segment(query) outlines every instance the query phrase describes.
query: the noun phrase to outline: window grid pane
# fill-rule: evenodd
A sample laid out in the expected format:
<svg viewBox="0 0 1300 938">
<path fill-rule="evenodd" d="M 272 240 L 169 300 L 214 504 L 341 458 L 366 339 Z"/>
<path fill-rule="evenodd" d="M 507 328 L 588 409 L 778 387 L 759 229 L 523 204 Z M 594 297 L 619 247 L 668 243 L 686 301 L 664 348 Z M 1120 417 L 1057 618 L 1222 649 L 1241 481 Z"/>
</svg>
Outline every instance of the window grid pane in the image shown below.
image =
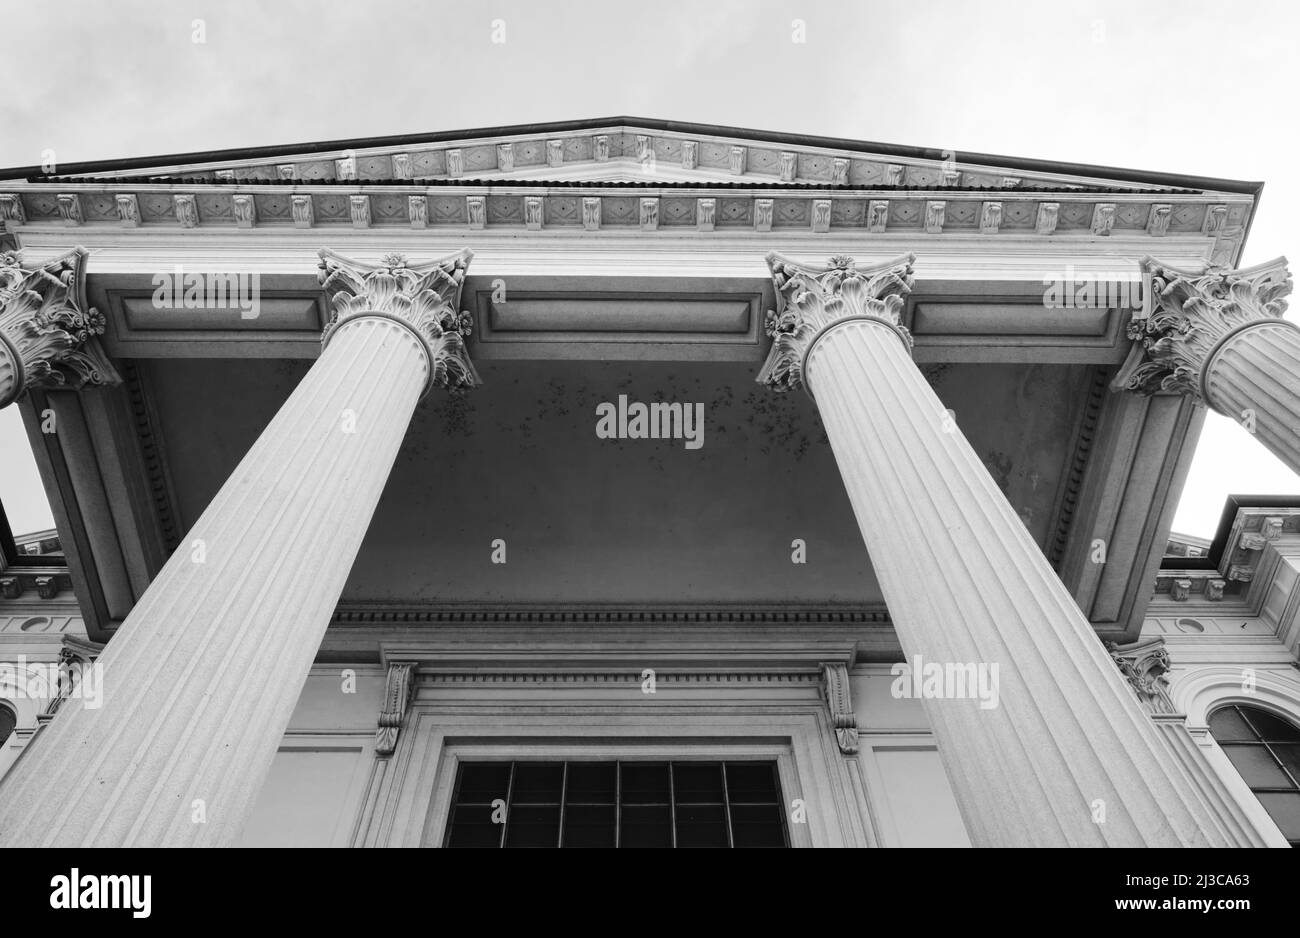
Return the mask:
<svg viewBox="0 0 1300 938">
<path fill-rule="evenodd" d="M 1232 705 L 1222 708 L 1210 715 L 1209 724 L 1211 734 L 1291 845 L 1300 847 L 1300 730 L 1285 719 L 1256 707 Z"/>
<path fill-rule="evenodd" d="M 786 847 L 789 843 L 775 763 L 751 761 L 731 762 L 706 761 L 664 762 L 632 761 L 512 762 L 460 763 L 447 822 L 444 846 L 539 847 L 634 847 L 641 846 Z"/>
</svg>

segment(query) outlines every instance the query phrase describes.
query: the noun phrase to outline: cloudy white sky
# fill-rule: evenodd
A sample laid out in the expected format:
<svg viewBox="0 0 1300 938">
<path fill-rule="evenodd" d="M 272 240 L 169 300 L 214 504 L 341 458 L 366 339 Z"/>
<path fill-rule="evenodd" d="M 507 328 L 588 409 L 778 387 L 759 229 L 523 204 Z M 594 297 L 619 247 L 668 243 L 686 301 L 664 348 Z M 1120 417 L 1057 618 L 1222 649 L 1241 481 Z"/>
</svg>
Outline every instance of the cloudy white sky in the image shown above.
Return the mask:
<svg viewBox="0 0 1300 938">
<path fill-rule="evenodd" d="M 61 0 L 53 18 L 46 3 L 4 1 L 6 94 L 0 96 L 0 166 L 37 164 L 48 147 L 60 162 L 616 115 L 621 114 L 840 137 L 1268 182 L 1243 263 L 1297 253 L 1292 225 L 1300 205 L 1295 159 L 1300 139 L 1293 103 L 1300 84 L 1300 3 L 1278 2 L 998 2 L 953 0 L 733 2 L 701 0 L 425 3 L 415 0 L 214 2 Z M 1211 536 L 1227 494 L 1300 494 L 1300 480 L 1232 421 L 1210 414 L 1174 526 L 1175 530 Z M 0 413 L 0 494 L 16 531 L 50 525 L 14 407 Z M 492 43 L 493 20 L 505 21 L 505 43 Z M 806 43 L 792 42 L 793 21 L 805 23 Z M 201 20 L 205 42 L 194 43 L 195 20 Z"/>
</svg>

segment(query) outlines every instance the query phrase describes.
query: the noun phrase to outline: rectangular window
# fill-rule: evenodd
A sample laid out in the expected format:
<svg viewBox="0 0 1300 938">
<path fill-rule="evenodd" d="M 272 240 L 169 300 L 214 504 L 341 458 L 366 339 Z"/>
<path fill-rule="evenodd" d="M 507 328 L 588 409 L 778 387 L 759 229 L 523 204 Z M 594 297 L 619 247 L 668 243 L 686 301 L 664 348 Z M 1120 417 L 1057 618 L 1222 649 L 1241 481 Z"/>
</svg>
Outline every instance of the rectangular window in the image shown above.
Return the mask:
<svg viewBox="0 0 1300 938">
<path fill-rule="evenodd" d="M 789 845 L 776 762 L 646 762 L 642 761 L 564 762 L 463 762 L 459 765 L 444 844 L 451 847 L 783 847 Z"/>
</svg>

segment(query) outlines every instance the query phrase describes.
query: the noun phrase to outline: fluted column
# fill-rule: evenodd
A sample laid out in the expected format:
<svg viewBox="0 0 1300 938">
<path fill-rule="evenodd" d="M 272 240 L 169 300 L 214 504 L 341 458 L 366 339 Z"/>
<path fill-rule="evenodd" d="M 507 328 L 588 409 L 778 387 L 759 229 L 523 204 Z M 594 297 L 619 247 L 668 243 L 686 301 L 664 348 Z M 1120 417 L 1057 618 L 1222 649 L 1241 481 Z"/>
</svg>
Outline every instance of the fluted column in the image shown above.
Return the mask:
<svg viewBox="0 0 1300 938">
<path fill-rule="evenodd" d="M 1204 272 L 1181 271 L 1148 257 L 1143 260 L 1144 306 L 1130 321 L 1129 336 L 1135 342 L 1127 362 L 1117 375 L 1114 386 L 1144 393 L 1174 391 L 1186 394 L 1239 423 L 1295 471 L 1300 473 L 1300 326 L 1282 318 L 1292 283 L 1285 257 L 1241 271 L 1212 268 Z"/>
<path fill-rule="evenodd" d="M 105 700 L 100 710 L 66 704 L 0 785 L 0 845 L 177 846 L 228 845 L 236 838 L 278 747 L 418 401 L 431 386 L 472 387 L 478 380 L 461 341 L 468 324 L 455 310 L 470 251 L 415 267 L 393 254 L 378 265 L 362 265 L 323 251 L 321 279 L 333 305 L 323 352 L 212 501 L 101 655 Z"/>
<path fill-rule="evenodd" d="M 767 324 L 775 342 L 759 380 L 779 390 L 803 387 L 814 396 L 904 653 L 936 665 L 996 665 L 999 691 L 995 707 L 972 696 L 922 699 L 973 844 L 984 846 L 1160 846 L 1225 844 L 1227 837 L 1121 677 L 1088 623 L 1026 529 L 910 357 L 910 338 L 898 319 L 912 281 L 910 258 L 859 271 L 850 258 L 832 258 L 829 268 L 812 268 L 770 255 L 780 308 Z"/>
<path fill-rule="evenodd" d="M 88 385 L 115 385 L 121 381 L 96 338 L 104 332 L 104 317 L 85 303 L 85 279 L 86 249 L 79 248 L 39 266 L 23 266 L 21 252 L 0 253 L 0 408 L 7 406 L 31 388 L 75 389 Z"/>
</svg>

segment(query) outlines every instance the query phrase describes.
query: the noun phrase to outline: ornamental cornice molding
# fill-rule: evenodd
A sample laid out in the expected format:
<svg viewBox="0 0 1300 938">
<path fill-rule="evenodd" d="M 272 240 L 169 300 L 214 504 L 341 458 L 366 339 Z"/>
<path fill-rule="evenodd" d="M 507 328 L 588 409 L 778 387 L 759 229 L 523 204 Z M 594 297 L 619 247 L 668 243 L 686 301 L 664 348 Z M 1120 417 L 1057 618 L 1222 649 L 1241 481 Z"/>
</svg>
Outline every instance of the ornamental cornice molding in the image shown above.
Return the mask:
<svg viewBox="0 0 1300 938">
<path fill-rule="evenodd" d="M 330 303 L 331 316 L 322 333 L 322 347 L 326 347 L 343 324 L 361 318 L 386 318 L 401 323 L 417 337 L 426 351 L 430 369 L 425 391 L 435 386 L 456 392 L 482 383 L 469 357 L 464 339 L 472 332 L 471 316 L 458 311 L 461 287 L 473 253 L 468 249 L 425 263 L 412 265 L 402 253 L 389 253 L 375 265 L 344 257 L 326 249 L 321 249 L 319 279 Z"/>
<path fill-rule="evenodd" d="M 29 389 L 78 389 L 87 385 L 116 385 L 121 379 L 97 340 L 106 327 L 104 317 L 85 302 L 85 268 L 88 252 L 80 247 L 38 266 L 24 267 L 20 252 L 0 253 L 0 408 L 8 405 Z"/>
<path fill-rule="evenodd" d="M 614 184 L 580 180 L 565 184 L 512 185 L 506 178 L 497 184 L 475 180 L 344 182 L 284 185 L 276 181 L 209 184 L 87 180 L 76 183 L 25 183 L 8 190 L 0 183 L 0 220 L 18 230 L 48 227 L 117 228 L 143 231 L 302 228 L 505 230 L 642 232 L 643 236 L 689 231 L 722 235 L 748 230 L 825 233 L 903 233 L 943 238 L 954 234 L 992 240 L 1024 235 L 1048 239 L 1095 240 L 1139 237 L 1148 242 L 1189 237 L 1212 237 L 1211 260 L 1220 264 L 1234 261 L 1252 204 L 1248 196 L 1178 192 L 1159 194 L 1017 189 L 1007 192 L 957 188 L 792 187 L 782 183 Z M 77 212 L 70 215 L 60 197 L 76 195 Z"/>
<path fill-rule="evenodd" d="M 825 267 L 808 266 L 773 252 L 767 258 L 777 299 L 777 311 L 768 311 L 764 329 L 774 342 L 756 380 L 779 392 L 800 388 L 807 390 L 807 357 L 816 343 L 827 331 L 844 322 L 856 320 L 880 321 L 895 332 L 910 352 L 913 340 L 900 319 L 906 299 L 913 285 L 913 254 L 861 269 L 850 256 L 833 256 Z"/>
<path fill-rule="evenodd" d="M 1128 359 L 1117 374 L 1113 386 L 1146 394 L 1162 392 L 1182 393 L 1201 403 L 1206 403 L 1205 380 L 1217 353 L 1234 334 L 1261 323 L 1275 321 L 1284 315 L 1293 284 L 1284 256 L 1250 268 L 1234 270 L 1212 265 L 1202 272 L 1175 268 L 1148 256 L 1141 261 L 1144 307 L 1132 317 L 1126 332 L 1133 343 Z"/>
<path fill-rule="evenodd" d="M 682 177 L 761 179 L 794 183 L 859 184 L 872 182 L 893 185 L 949 187 L 976 186 L 994 189 L 1110 187 L 1178 191 L 1175 187 L 1158 183 L 1136 184 L 1106 177 L 1006 167 L 964 159 L 957 151 L 944 151 L 939 158 L 787 141 L 779 142 L 722 133 L 688 133 L 624 123 L 573 130 L 543 130 L 533 133 L 470 136 L 426 142 L 393 143 L 288 155 L 217 159 L 134 170 L 115 170 L 50 177 L 64 181 L 110 177 L 218 181 L 346 181 L 451 178 L 470 176 L 560 177 L 572 171 L 619 173 L 624 167 L 641 178 L 659 173 Z"/>
<path fill-rule="evenodd" d="M 332 619 L 333 624 L 411 623 L 415 624 L 433 623 L 479 625 L 529 625 L 533 624 L 584 625 L 698 624 L 721 623 L 764 625 L 859 624 L 888 626 L 891 621 L 885 609 L 790 608 L 786 609 L 752 608 L 680 608 L 602 609 L 590 607 L 570 609 L 544 608 L 458 608 L 435 604 L 426 606 L 352 601 L 339 604 Z"/>
<path fill-rule="evenodd" d="M 1112 659 L 1143 705 L 1153 714 L 1173 714 L 1177 712 L 1169 694 L 1170 683 L 1166 675 L 1172 666 L 1162 637 L 1123 645 L 1108 642 L 1106 646 Z"/>
</svg>

